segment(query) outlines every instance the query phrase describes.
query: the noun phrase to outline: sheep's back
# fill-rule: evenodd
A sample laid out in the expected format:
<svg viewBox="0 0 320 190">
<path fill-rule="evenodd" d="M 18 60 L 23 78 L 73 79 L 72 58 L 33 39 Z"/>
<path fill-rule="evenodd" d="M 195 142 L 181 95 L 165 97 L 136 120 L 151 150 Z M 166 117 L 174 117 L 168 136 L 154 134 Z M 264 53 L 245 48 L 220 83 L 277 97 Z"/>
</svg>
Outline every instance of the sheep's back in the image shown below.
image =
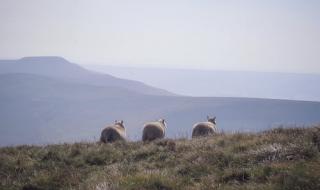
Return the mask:
<svg viewBox="0 0 320 190">
<path fill-rule="evenodd" d="M 101 133 L 100 141 L 104 142 L 104 143 L 117 141 L 118 140 L 125 140 L 125 134 L 124 130 L 119 128 L 120 127 L 114 126 L 109 126 L 105 128 Z"/>
<path fill-rule="evenodd" d="M 193 128 L 192 137 L 203 136 L 205 136 L 216 133 L 217 132 L 216 127 L 213 123 L 207 122 L 200 122 L 202 123 L 198 123 L 193 126 Z"/>
<path fill-rule="evenodd" d="M 143 141 L 152 140 L 159 138 L 163 138 L 165 134 L 164 126 L 161 124 L 156 122 L 153 122 L 145 124 L 143 131 L 143 135 L 142 139 Z"/>
</svg>

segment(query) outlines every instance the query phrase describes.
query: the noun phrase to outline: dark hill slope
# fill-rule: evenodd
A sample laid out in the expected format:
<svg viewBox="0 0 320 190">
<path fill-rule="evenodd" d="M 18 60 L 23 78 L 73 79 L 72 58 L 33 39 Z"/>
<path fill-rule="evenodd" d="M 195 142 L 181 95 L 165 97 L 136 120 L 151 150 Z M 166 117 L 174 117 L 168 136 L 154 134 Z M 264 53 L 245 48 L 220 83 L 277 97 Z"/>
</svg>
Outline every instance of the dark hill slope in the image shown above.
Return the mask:
<svg viewBox="0 0 320 190">
<path fill-rule="evenodd" d="M 216 115 L 219 128 L 226 131 L 258 131 L 282 124 L 288 125 L 293 124 L 307 124 L 320 123 L 320 103 L 316 102 L 292 101 L 261 99 L 235 98 L 203 98 L 159 96 L 149 96 L 136 93 L 124 88 L 105 87 L 78 83 L 53 78 L 30 74 L 2 74 L 0 78 L 0 145 L 40 143 L 72 142 L 82 140 L 97 140 L 103 127 L 107 124 L 113 123 L 117 119 L 124 119 L 129 139 L 136 140 L 141 138 L 142 127 L 144 122 L 162 117 L 166 119 L 168 124 L 167 136 L 171 137 L 180 136 L 190 136 L 193 123 L 206 119 L 206 115 Z"/>
</svg>

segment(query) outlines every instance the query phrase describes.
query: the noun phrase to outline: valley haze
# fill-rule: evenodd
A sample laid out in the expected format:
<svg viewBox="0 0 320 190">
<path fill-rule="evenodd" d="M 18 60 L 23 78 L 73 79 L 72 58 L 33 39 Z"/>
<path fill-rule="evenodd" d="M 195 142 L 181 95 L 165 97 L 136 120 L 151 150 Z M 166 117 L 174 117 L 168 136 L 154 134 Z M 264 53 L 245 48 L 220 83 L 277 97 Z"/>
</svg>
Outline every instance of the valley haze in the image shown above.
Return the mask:
<svg viewBox="0 0 320 190">
<path fill-rule="evenodd" d="M 141 81 L 153 86 L 171 91 L 177 94 L 201 97 L 243 97 L 277 99 L 316 101 L 320 101 L 320 90 L 317 86 L 320 82 L 320 74 L 294 73 L 265 72 L 247 71 L 229 71 L 189 69 L 143 67 L 139 66 L 133 67 L 107 65 L 83 64 L 84 67 L 91 70 L 107 73 L 118 77 Z"/>
</svg>

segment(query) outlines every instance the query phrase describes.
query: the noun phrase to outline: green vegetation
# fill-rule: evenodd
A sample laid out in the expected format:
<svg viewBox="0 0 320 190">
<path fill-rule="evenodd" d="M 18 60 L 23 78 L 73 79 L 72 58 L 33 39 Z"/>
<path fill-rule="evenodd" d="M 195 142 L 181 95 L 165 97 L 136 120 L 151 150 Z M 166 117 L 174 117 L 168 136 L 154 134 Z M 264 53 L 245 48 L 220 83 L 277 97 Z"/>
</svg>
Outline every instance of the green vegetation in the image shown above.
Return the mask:
<svg viewBox="0 0 320 190">
<path fill-rule="evenodd" d="M 194 139 L 162 140 L 149 143 L 135 142 L 107 144 L 93 143 L 82 143 L 40 146 L 29 146 L 5 147 L 0 149 L 0 189 L 22 189 L 26 190 L 59 189 L 125 189 L 129 190 L 152 189 L 231 189 L 286 189 L 290 190 L 301 189 L 320 189 L 320 126 L 309 128 L 293 128 L 287 129 L 279 128 L 256 134 L 243 133 L 231 134 L 221 134 L 211 137 Z"/>
</svg>

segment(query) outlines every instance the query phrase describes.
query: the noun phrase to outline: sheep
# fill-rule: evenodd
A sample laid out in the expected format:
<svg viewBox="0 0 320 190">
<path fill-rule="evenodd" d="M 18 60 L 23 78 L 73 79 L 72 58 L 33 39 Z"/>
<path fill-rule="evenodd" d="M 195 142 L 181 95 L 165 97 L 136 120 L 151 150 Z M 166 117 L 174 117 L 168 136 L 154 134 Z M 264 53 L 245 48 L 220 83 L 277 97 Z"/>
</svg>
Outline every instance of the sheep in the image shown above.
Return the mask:
<svg viewBox="0 0 320 190">
<path fill-rule="evenodd" d="M 217 133 L 216 121 L 216 117 L 210 118 L 208 115 L 207 117 L 207 122 L 203 122 L 197 123 L 193 126 L 192 137 L 193 138 L 204 136 L 208 136 Z"/>
<path fill-rule="evenodd" d="M 167 126 L 167 125 L 164 119 L 160 119 L 157 121 L 153 122 L 149 122 L 145 124 L 143 130 L 142 141 L 151 141 L 156 139 L 160 139 L 164 138 L 165 134 L 165 130 Z"/>
<path fill-rule="evenodd" d="M 126 141 L 126 133 L 124 125 L 122 120 L 119 122 L 116 120 L 114 125 L 107 126 L 101 133 L 100 141 L 104 143 L 111 143 L 119 140 L 124 141 Z"/>
</svg>

